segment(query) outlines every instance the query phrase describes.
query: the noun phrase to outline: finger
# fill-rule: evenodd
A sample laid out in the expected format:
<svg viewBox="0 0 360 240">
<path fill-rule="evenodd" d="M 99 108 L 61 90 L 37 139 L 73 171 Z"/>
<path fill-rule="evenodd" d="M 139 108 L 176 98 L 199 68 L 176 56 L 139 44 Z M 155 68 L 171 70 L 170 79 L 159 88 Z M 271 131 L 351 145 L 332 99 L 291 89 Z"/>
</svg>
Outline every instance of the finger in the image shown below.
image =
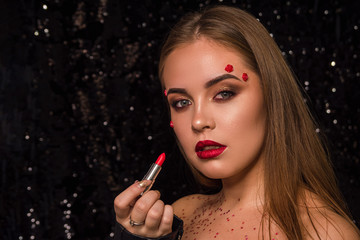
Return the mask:
<svg viewBox="0 0 360 240">
<path fill-rule="evenodd" d="M 136 182 L 119 194 L 114 200 L 114 207 L 117 219 L 118 218 L 127 218 L 130 212 L 131 208 L 138 197 L 145 188 L 147 186 L 151 184 L 151 180 L 144 180 L 140 182 Z"/>
<path fill-rule="evenodd" d="M 164 211 L 162 217 L 159 227 L 159 232 L 161 232 L 163 236 L 164 235 L 168 234 L 172 232 L 173 216 L 173 207 L 169 205 L 165 205 L 164 207 Z"/>
<path fill-rule="evenodd" d="M 146 217 L 145 224 L 146 222 L 146 227 L 152 230 L 158 230 L 162 217 L 164 211 L 164 207 L 165 205 L 162 200 L 157 200 L 154 204 L 149 210 Z"/>
<path fill-rule="evenodd" d="M 138 200 L 135 204 L 131 212 L 131 219 L 136 222 L 141 222 L 145 221 L 146 217 L 147 213 L 148 215 L 149 210 L 160 197 L 160 195 L 159 191 L 155 191 L 151 190 L 153 191 L 149 191 L 146 193 L 140 198 Z"/>
</svg>

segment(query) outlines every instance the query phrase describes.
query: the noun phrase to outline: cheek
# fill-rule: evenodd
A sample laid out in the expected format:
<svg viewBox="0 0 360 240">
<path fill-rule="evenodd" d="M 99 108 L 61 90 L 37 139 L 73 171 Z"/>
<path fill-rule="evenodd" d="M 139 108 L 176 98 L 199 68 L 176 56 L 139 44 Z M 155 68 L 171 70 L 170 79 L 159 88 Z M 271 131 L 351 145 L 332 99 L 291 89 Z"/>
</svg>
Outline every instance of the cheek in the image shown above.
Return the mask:
<svg viewBox="0 0 360 240">
<path fill-rule="evenodd" d="M 182 149 L 186 155 L 187 158 L 190 159 L 195 156 L 195 152 L 196 136 L 193 135 L 191 124 L 191 119 L 190 115 L 185 112 L 180 114 L 178 113 L 172 115 L 172 120 L 174 124 L 174 128 L 173 129 L 176 136 L 180 144 Z"/>
<path fill-rule="evenodd" d="M 172 111 L 171 115 L 171 119 L 173 123 L 174 127 L 173 128 L 175 134 L 182 145 L 183 145 L 183 140 L 186 140 L 187 135 L 189 138 L 189 130 L 191 130 L 191 123 L 186 113 L 175 113 L 175 115 Z"/>
<path fill-rule="evenodd" d="M 262 101 L 243 101 L 240 103 L 234 104 L 234 106 L 230 108 L 224 108 L 223 110 L 224 112 L 218 118 L 217 122 L 222 122 L 222 126 L 223 132 L 229 135 L 235 136 L 236 138 L 243 139 L 244 142 L 248 141 L 251 142 L 257 139 L 262 139 L 264 134 L 265 128 L 265 113 L 263 109 Z"/>
<path fill-rule="evenodd" d="M 244 130 L 245 130 L 251 127 L 260 127 L 264 121 L 263 120 L 263 115 L 260 110 L 259 112 L 257 108 L 257 107 L 247 105 L 243 105 L 238 107 L 238 111 L 234 111 L 232 115 L 229 114 L 230 117 L 226 120 L 226 123 L 229 127 L 232 126 L 239 129 Z"/>
</svg>

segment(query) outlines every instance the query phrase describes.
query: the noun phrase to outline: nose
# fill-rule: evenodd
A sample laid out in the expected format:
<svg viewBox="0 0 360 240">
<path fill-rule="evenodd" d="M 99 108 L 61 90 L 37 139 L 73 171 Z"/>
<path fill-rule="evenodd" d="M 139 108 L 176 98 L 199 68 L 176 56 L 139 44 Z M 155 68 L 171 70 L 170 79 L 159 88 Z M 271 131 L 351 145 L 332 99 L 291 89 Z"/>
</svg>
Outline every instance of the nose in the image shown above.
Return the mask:
<svg viewBox="0 0 360 240">
<path fill-rule="evenodd" d="M 196 132 L 202 132 L 202 131 L 214 129 L 216 125 L 210 110 L 208 109 L 203 105 L 199 106 L 197 106 L 195 107 L 192 121 L 192 130 Z"/>
</svg>

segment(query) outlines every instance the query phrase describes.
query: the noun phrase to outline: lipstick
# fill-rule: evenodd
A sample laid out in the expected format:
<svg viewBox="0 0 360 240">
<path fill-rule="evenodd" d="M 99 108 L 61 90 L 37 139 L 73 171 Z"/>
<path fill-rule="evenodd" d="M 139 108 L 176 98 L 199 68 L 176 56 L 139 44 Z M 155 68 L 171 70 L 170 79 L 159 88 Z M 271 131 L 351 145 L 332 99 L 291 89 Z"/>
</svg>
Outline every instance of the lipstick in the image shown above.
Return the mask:
<svg viewBox="0 0 360 240">
<path fill-rule="evenodd" d="M 214 141 L 208 140 L 204 140 L 206 141 L 200 141 L 196 144 L 195 151 L 197 155 L 200 159 L 207 159 L 214 158 L 218 156 L 223 153 L 223 151 L 228 147 Z"/>
<path fill-rule="evenodd" d="M 146 187 L 144 191 L 140 194 L 142 195 L 148 191 L 150 190 L 154 183 L 156 178 L 158 175 L 162 167 L 161 167 L 163 163 L 165 160 L 165 153 L 162 153 L 157 159 L 155 163 L 153 163 L 148 171 L 145 175 L 142 180 L 150 180 L 152 181 L 150 185 Z"/>
</svg>

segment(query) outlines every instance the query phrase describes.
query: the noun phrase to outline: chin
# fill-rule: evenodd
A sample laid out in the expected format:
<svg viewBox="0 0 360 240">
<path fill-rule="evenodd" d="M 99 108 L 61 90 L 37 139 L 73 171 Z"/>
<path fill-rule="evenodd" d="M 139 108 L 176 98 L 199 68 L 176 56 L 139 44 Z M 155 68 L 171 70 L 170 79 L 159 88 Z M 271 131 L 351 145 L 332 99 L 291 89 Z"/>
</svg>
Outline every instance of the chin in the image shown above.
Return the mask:
<svg viewBox="0 0 360 240">
<path fill-rule="evenodd" d="M 203 169 L 198 169 L 202 174 L 208 178 L 213 179 L 221 179 L 228 178 L 232 176 L 232 174 L 227 171 L 223 169 L 220 169 L 213 168 L 205 170 Z"/>
</svg>

